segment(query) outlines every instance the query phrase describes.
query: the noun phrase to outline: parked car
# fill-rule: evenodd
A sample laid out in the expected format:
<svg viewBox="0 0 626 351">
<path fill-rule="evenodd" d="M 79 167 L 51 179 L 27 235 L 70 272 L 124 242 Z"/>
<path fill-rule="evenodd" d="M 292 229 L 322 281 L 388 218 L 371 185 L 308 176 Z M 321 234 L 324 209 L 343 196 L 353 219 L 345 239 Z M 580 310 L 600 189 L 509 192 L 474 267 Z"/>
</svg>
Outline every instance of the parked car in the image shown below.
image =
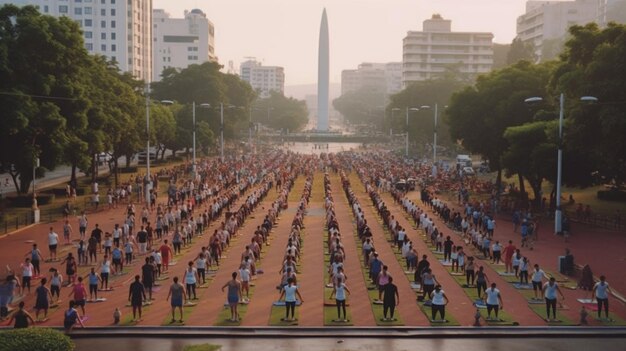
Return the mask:
<svg viewBox="0 0 626 351">
<path fill-rule="evenodd" d="M 462 172 L 463 170 L 463 174 L 471 176 L 475 175 L 475 172 L 473 168 L 471 167 L 463 167 Z"/>
<path fill-rule="evenodd" d="M 144 151 L 137 154 L 139 164 L 145 164 L 146 162 L 146 152 Z M 156 153 L 154 152 L 150 152 L 150 161 L 152 162 L 156 161 Z"/>
<path fill-rule="evenodd" d="M 104 152 L 98 154 L 98 164 L 102 165 L 107 163 L 111 161 L 112 159 L 112 158 L 111 154 Z"/>
</svg>

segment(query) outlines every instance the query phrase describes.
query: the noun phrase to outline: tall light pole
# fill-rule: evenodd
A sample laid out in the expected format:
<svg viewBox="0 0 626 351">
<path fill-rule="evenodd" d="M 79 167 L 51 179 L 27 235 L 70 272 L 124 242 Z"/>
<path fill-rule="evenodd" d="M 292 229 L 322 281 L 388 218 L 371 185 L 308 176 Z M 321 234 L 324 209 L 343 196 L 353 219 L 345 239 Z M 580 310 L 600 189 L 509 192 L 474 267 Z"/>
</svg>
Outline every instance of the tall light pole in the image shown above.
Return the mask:
<svg viewBox="0 0 626 351">
<path fill-rule="evenodd" d="M 150 116 L 150 86 L 147 82 L 145 88 L 145 92 L 146 100 L 145 98 L 146 108 L 146 137 L 147 141 L 146 150 L 146 167 L 147 175 L 146 173 L 145 192 L 145 196 L 146 204 L 149 208 L 150 202 L 150 190 L 152 189 L 152 185 L 150 171 L 150 126 L 149 122 Z"/>
<path fill-rule="evenodd" d="M 402 111 L 401 110 L 400 108 L 392 108 L 391 110 L 392 116 L 390 126 L 390 138 L 392 135 L 392 128 L 394 121 L 394 112 L 398 111 Z"/>
<path fill-rule="evenodd" d="M 405 145 L 405 157 L 409 158 L 408 157 L 409 141 L 409 111 L 419 111 L 419 108 L 409 108 L 407 105 L 406 110 L 406 126 Z"/>
<path fill-rule="evenodd" d="M 436 102 L 434 112 L 434 131 L 433 152 L 433 165 L 435 165 L 437 161 L 437 136 L 438 116 L 438 105 Z"/>
<path fill-rule="evenodd" d="M 223 162 L 224 160 L 224 110 L 223 103 L 220 102 L 220 153 L 220 161 Z"/>
<path fill-rule="evenodd" d="M 563 130 L 564 112 L 564 95 L 562 92 L 559 97 L 559 130 L 558 141 L 557 164 L 556 198 L 555 221 L 555 233 L 562 233 L 562 216 L 561 199 L 562 167 Z M 598 98 L 591 96 L 582 96 L 579 101 L 588 102 L 597 102 Z M 524 100 L 527 103 L 537 103 L 543 101 L 543 98 L 539 97 L 531 97 Z"/>
<path fill-rule="evenodd" d="M 252 143 L 252 106 L 250 106 L 249 109 L 249 127 L 248 144 L 250 151 L 254 153 Z"/>
</svg>

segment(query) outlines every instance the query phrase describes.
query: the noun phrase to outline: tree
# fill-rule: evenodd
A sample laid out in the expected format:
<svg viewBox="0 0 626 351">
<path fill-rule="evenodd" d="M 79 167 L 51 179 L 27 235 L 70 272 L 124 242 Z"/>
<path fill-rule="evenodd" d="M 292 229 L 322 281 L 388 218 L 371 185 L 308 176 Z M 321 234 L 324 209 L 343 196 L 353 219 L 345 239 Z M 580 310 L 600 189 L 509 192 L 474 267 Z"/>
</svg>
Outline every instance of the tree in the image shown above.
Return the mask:
<svg viewBox="0 0 626 351">
<path fill-rule="evenodd" d="M 510 49 L 507 54 L 507 65 L 514 64 L 522 60 L 533 62 L 536 60 L 536 56 L 532 44 L 528 42 L 523 42 L 519 37 L 515 37 L 510 45 Z"/>
<path fill-rule="evenodd" d="M 87 54 L 83 46 L 80 30 L 76 22 L 66 17 L 56 18 L 39 14 L 34 6 L 17 7 L 10 4 L 0 8 L 0 90 L 7 93 L 0 95 L 0 108 L 3 112 L 2 125 L 0 129 L 0 169 L 10 172 L 19 193 L 27 192 L 31 181 L 35 159 L 39 158 L 44 169 L 54 169 L 64 158 L 64 151 L 68 144 L 81 150 L 84 146 L 76 135 L 70 132 L 72 128 L 81 129 L 86 123 L 84 92 L 84 86 L 80 86 L 80 72 L 86 61 Z M 20 180 L 19 188 L 17 184 L 18 176 Z"/>
<path fill-rule="evenodd" d="M 534 193 L 534 202 L 535 208 L 539 208 L 542 197 L 541 189 L 543 180 L 548 179 L 554 181 L 556 170 L 556 166 L 557 133 L 557 121 L 539 121 L 531 122 L 518 126 L 513 126 L 506 129 L 504 133 L 504 137 L 509 145 L 502 155 L 502 165 L 506 170 L 507 176 L 517 174 L 529 181 Z M 523 182 L 521 183 L 520 191 L 524 194 Z M 553 135 L 552 139 L 548 135 Z"/>
<path fill-rule="evenodd" d="M 583 26 L 574 26 L 570 28 L 571 38 L 565 43 L 565 51 L 561 56 L 561 60 L 551 80 L 550 87 L 554 95 L 563 92 L 570 103 L 566 105 L 566 120 L 564 154 L 564 181 L 572 185 L 586 186 L 599 181 L 614 181 L 621 185 L 626 179 L 626 111 L 623 106 L 626 99 L 626 69 L 623 64 L 626 53 L 626 25 L 610 23 L 607 28 L 600 30 L 594 23 Z M 596 96 L 600 102 L 592 107 L 578 102 L 580 96 Z"/>
<path fill-rule="evenodd" d="M 282 94 L 278 92 L 272 91 L 269 98 L 258 100 L 256 104 L 257 108 L 252 110 L 257 112 L 252 115 L 254 121 L 262 123 L 272 128 L 286 132 L 288 131 L 293 132 L 301 130 L 308 123 L 308 112 L 305 101 L 286 97 Z"/>
<path fill-rule="evenodd" d="M 537 65 L 526 61 L 521 61 L 515 64 L 479 77 L 475 86 L 467 87 L 453 96 L 447 112 L 450 133 L 453 140 L 460 140 L 465 148 L 474 153 L 480 154 L 489 161 L 492 168 L 498 170 L 497 186 L 501 180 L 501 158 L 508 147 L 508 142 L 504 137 L 504 133 L 507 128 L 520 125 L 532 121 L 532 115 L 524 103 L 525 98 L 536 96 L 546 96 L 546 88 L 550 75 L 552 64 L 546 63 Z"/>
<path fill-rule="evenodd" d="M 381 116 L 386 100 L 386 94 L 385 87 L 371 86 L 365 86 L 357 90 L 348 92 L 333 100 L 333 107 L 344 116 L 345 120 L 352 124 L 371 124 L 381 128 L 383 118 Z"/>
<path fill-rule="evenodd" d="M 401 91 L 391 96 L 390 101 L 386 109 L 387 116 L 386 121 L 386 127 L 391 128 L 395 131 L 402 131 L 406 130 L 406 108 L 419 108 L 424 111 L 412 112 L 409 118 L 409 134 L 410 140 L 418 141 L 419 143 L 430 142 L 432 139 L 434 128 L 434 108 L 436 103 L 438 106 L 438 127 L 439 145 L 449 145 L 452 143 L 449 135 L 447 122 L 445 118 L 446 110 L 446 106 L 450 103 L 450 99 L 454 92 L 460 89 L 465 84 L 451 75 L 446 78 L 444 78 L 413 83 Z M 421 106 L 430 106 L 427 110 Z M 401 109 L 393 113 L 393 109 Z"/>
</svg>

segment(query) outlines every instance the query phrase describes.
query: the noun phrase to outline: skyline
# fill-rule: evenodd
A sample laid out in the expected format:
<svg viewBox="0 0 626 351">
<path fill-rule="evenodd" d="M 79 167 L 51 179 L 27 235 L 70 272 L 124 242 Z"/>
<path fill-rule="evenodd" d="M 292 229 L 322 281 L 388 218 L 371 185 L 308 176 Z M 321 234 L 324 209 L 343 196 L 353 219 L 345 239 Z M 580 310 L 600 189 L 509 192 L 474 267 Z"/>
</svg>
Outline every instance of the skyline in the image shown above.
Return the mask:
<svg viewBox="0 0 626 351">
<path fill-rule="evenodd" d="M 239 65 L 247 57 L 254 57 L 265 65 L 285 67 L 285 86 L 317 83 L 317 48 L 319 24 L 319 15 L 325 7 L 328 15 L 330 42 L 330 83 L 341 82 L 341 70 L 354 69 L 362 62 L 402 62 L 402 40 L 408 31 L 420 31 L 424 20 L 437 13 L 452 21 L 452 31 L 494 32 L 494 43 L 510 43 L 515 36 L 516 18 L 525 11 L 525 0 L 439 0 L 435 2 L 402 0 L 351 0 L 333 1 L 311 0 L 301 1 L 279 0 L 216 0 L 211 2 L 200 0 L 153 0 L 153 8 L 161 8 L 174 17 L 182 17 L 185 10 L 200 8 L 214 24 L 216 52 L 220 62 L 227 70 L 229 61 L 233 60 L 235 72 L 239 72 Z M 355 17 L 355 8 L 359 15 Z"/>
</svg>

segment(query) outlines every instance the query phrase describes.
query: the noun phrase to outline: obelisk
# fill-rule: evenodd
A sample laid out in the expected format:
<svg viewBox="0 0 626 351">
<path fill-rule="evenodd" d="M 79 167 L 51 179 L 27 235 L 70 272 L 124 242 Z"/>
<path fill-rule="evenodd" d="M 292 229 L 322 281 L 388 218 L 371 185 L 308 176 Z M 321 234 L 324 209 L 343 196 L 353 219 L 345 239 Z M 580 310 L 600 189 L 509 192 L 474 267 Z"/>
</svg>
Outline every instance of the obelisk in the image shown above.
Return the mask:
<svg viewBox="0 0 626 351">
<path fill-rule="evenodd" d="M 317 112 L 318 116 L 317 121 L 317 131 L 328 131 L 329 127 L 329 44 L 328 25 L 326 11 L 324 7 L 321 21 L 319 39 L 318 62 L 318 107 Z"/>
</svg>

